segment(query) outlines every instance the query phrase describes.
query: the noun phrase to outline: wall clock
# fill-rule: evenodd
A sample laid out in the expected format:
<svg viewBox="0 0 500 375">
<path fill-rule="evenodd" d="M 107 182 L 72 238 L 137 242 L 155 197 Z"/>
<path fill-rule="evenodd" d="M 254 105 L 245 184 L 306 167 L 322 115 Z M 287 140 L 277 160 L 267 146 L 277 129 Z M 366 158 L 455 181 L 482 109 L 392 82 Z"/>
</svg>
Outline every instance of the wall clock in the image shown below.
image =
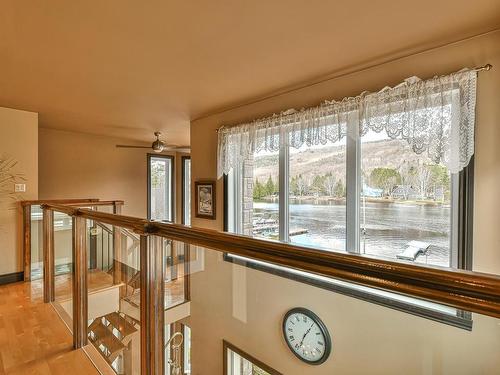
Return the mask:
<svg viewBox="0 0 500 375">
<path fill-rule="evenodd" d="M 325 325 L 318 316 L 308 309 L 302 308 L 294 308 L 287 312 L 284 317 L 282 327 L 285 340 L 289 348 L 295 356 L 307 364 L 318 365 L 326 361 L 330 354 L 332 345 L 330 336 L 328 330 Z"/>
</svg>

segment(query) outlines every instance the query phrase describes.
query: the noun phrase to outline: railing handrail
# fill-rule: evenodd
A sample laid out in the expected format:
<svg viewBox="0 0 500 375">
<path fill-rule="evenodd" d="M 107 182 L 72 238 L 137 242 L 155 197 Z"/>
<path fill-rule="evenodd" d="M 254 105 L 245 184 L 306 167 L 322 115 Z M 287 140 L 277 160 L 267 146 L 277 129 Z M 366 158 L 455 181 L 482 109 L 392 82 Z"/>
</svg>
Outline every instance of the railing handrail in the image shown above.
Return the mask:
<svg viewBox="0 0 500 375">
<path fill-rule="evenodd" d="M 74 207 L 82 207 L 93 206 L 91 207 L 98 206 L 109 206 L 120 205 L 124 205 L 124 201 L 122 200 L 108 200 L 104 201 L 100 201 L 82 202 L 68 203 L 63 205 L 66 205 Z"/>
<path fill-rule="evenodd" d="M 413 296 L 445 304 L 462 309 L 500 318 L 500 276 L 464 270 L 450 270 L 435 266 L 422 266 L 372 258 L 364 255 L 324 251 L 275 241 L 263 240 L 246 236 L 177 224 L 157 222 L 123 215 L 117 215 L 63 205 L 46 203 L 41 206 L 45 209 L 62 212 L 71 216 L 82 217 L 125 228 L 142 235 L 156 235 L 186 243 L 246 257 L 329 277 L 345 280 L 360 284 Z"/>
<path fill-rule="evenodd" d="M 20 202 L 22 206 L 36 205 L 40 205 L 45 203 L 50 204 L 76 204 L 81 203 L 98 202 L 101 200 L 94 198 L 90 198 L 80 199 L 76 198 L 74 199 L 49 199 L 29 200 L 25 200 Z"/>
</svg>

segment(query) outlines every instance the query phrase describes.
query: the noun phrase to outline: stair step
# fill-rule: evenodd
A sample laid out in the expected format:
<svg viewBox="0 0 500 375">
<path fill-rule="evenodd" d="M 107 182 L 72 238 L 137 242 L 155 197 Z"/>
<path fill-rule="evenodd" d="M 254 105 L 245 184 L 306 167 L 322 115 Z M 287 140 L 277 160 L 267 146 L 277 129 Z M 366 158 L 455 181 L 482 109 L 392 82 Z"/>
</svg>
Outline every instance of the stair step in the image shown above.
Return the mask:
<svg viewBox="0 0 500 375">
<path fill-rule="evenodd" d="M 104 325 L 100 319 L 96 319 L 89 328 L 90 332 L 94 335 L 89 335 L 89 340 L 94 343 L 97 348 L 102 352 L 103 352 L 101 345 L 106 349 L 107 353 L 103 353 L 110 363 L 113 362 L 117 355 L 119 355 L 126 347 L 111 331 L 109 328 Z"/>
<path fill-rule="evenodd" d="M 109 321 L 113 327 L 119 331 L 122 336 L 122 337 L 126 337 L 131 334 L 132 334 L 138 330 L 130 323 L 119 314 L 115 312 L 105 315 L 105 319 Z"/>
</svg>

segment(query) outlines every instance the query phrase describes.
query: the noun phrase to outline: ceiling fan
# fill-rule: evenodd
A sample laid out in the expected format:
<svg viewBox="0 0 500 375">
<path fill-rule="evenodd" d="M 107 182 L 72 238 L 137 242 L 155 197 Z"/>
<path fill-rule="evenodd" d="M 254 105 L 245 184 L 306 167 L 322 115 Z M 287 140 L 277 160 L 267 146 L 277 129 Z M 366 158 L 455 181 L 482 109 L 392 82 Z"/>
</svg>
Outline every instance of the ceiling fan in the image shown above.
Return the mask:
<svg viewBox="0 0 500 375">
<path fill-rule="evenodd" d="M 156 139 L 151 146 L 145 146 L 127 145 L 123 145 L 119 144 L 115 146 L 118 148 L 139 148 L 152 149 L 154 152 L 159 153 L 163 151 L 174 151 L 190 153 L 190 146 L 183 146 L 167 145 L 164 141 L 160 139 L 161 132 L 156 131 L 158 132 L 154 132 Z"/>
</svg>

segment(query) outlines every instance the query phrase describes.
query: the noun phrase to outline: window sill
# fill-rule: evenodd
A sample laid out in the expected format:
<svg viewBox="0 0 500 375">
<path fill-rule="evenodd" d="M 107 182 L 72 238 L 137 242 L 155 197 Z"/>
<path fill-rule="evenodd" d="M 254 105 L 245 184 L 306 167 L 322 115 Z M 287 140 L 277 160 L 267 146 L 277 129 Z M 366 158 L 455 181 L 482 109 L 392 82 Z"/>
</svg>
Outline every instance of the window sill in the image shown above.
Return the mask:
<svg viewBox="0 0 500 375">
<path fill-rule="evenodd" d="M 293 280 L 356 298 L 420 317 L 466 330 L 471 331 L 473 324 L 471 313 L 443 305 L 372 288 L 296 270 L 287 268 L 264 262 L 250 259 L 232 254 L 224 253 L 224 260 L 236 264 Z"/>
</svg>

